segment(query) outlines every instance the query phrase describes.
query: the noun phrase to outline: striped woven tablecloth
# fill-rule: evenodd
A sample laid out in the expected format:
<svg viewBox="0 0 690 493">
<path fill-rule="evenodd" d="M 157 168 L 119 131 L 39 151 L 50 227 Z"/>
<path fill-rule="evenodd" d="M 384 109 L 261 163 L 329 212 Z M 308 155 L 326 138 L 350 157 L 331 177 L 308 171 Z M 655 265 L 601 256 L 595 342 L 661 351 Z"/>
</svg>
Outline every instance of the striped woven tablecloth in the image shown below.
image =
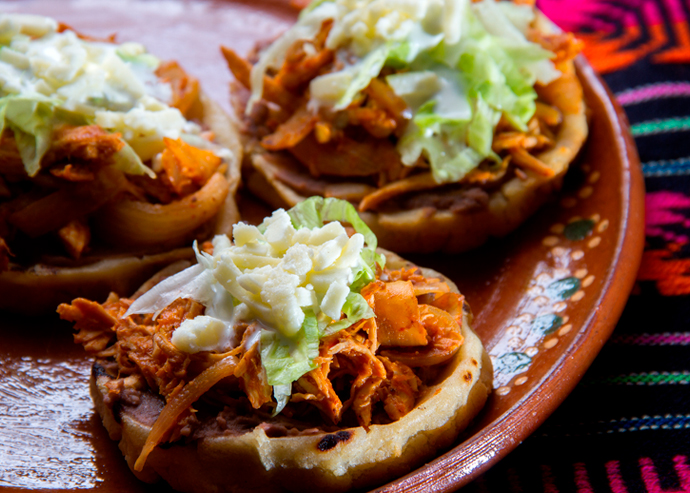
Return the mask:
<svg viewBox="0 0 690 493">
<path fill-rule="evenodd" d="M 540 0 L 536 4 L 562 28 L 576 33 L 585 43 L 584 54 L 604 78 L 628 115 L 642 164 L 646 185 L 646 241 L 642 264 L 634 290 L 613 335 L 573 393 L 545 424 L 503 461 L 462 491 L 475 492 L 562 492 L 661 493 L 690 492 L 690 278 L 690 0 Z"/>
</svg>

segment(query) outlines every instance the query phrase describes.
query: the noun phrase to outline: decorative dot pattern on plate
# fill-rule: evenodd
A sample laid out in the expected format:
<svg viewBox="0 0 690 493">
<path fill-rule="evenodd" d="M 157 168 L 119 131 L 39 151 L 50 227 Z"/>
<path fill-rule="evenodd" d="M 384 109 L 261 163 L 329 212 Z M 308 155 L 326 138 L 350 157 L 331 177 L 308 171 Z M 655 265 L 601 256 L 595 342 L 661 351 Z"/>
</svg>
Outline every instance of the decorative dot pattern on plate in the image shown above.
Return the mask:
<svg viewBox="0 0 690 493">
<path fill-rule="evenodd" d="M 530 347 L 525 350 L 525 354 L 528 356 L 533 357 L 537 354 L 538 354 L 538 349 L 535 347 Z"/>
<path fill-rule="evenodd" d="M 559 246 L 557 246 L 553 248 L 551 252 L 553 256 L 558 257 L 565 255 L 567 252 L 568 251 L 564 248 Z"/>
<path fill-rule="evenodd" d="M 572 324 L 566 324 L 568 325 L 564 325 L 557 333 L 559 336 L 563 336 L 570 332 L 572 329 Z"/>
<path fill-rule="evenodd" d="M 580 170 L 585 173 L 584 182 L 569 195 L 562 197 L 560 219 L 547 228 L 541 240 L 542 245 L 550 249 L 545 268 L 535 272 L 525 291 L 529 299 L 528 308 L 522 309 L 509 323 L 500 342 L 495 345 L 491 355 L 494 362 L 497 396 L 509 395 L 513 386 L 522 386 L 530 377 L 526 374 L 541 352 L 569 343 L 575 333 L 569 312 L 577 309 L 578 303 L 587 296 L 587 291 L 597 280 L 595 275 L 590 274 L 586 263 L 591 251 L 601 244 L 610 224 L 609 219 L 604 218 L 597 212 L 567 216 L 569 210 L 574 208 L 596 194 L 601 175 L 600 171 L 591 171 L 589 166 L 583 165 Z"/>
<path fill-rule="evenodd" d="M 543 347 L 546 349 L 550 349 L 556 346 L 558 342 L 558 338 L 556 337 L 553 338 L 548 340 L 544 343 Z"/>
<path fill-rule="evenodd" d="M 560 312 L 566 309 L 567 308 L 567 304 L 564 302 L 559 302 L 553 305 L 553 311 L 556 312 Z"/>
<path fill-rule="evenodd" d="M 504 396 L 510 393 L 511 389 L 510 387 L 505 386 L 497 388 L 495 392 L 495 393 L 500 396 Z"/>
<path fill-rule="evenodd" d="M 543 243 L 545 246 L 552 247 L 558 244 L 559 240 L 560 241 L 558 237 L 554 236 L 551 236 L 544 238 Z"/>
<path fill-rule="evenodd" d="M 572 197 L 566 197 L 568 198 L 564 198 L 561 202 L 561 205 L 565 208 L 571 208 L 576 206 L 577 204 L 577 199 L 576 199 Z"/>
<path fill-rule="evenodd" d="M 589 186 L 586 186 L 581 189 L 578 193 L 578 197 L 582 199 L 585 199 L 590 197 L 593 193 L 593 188 Z"/>
</svg>

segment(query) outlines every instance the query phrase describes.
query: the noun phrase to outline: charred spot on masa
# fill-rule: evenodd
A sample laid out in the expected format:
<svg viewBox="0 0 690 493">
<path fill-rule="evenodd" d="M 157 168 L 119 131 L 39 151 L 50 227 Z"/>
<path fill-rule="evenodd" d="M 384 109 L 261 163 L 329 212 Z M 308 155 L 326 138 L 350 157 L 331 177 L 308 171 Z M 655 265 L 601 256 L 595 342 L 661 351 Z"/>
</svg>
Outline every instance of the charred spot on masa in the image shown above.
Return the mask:
<svg viewBox="0 0 690 493">
<path fill-rule="evenodd" d="M 111 409 L 113 416 L 114 419 L 117 424 L 121 424 L 122 420 L 122 406 L 120 401 L 118 400 L 113 404 Z"/>
<path fill-rule="evenodd" d="M 324 452 L 329 450 L 335 447 L 338 443 L 343 442 L 349 441 L 352 436 L 352 433 L 348 431 L 339 431 L 338 433 L 325 435 L 318 443 L 317 446 L 318 450 Z"/>
<path fill-rule="evenodd" d="M 467 383 L 471 382 L 473 377 L 472 373 L 468 371 L 463 374 L 463 378 Z"/>
<path fill-rule="evenodd" d="M 92 376 L 95 380 L 102 376 L 107 376 L 108 378 L 112 378 L 107 372 L 105 368 L 99 363 L 94 363 L 91 370 Z"/>
<path fill-rule="evenodd" d="M 471 360 L 471 364 L 476 367 L 478 366 L 478 363 L 476 359 L 472 358 Z"/>
</svg>

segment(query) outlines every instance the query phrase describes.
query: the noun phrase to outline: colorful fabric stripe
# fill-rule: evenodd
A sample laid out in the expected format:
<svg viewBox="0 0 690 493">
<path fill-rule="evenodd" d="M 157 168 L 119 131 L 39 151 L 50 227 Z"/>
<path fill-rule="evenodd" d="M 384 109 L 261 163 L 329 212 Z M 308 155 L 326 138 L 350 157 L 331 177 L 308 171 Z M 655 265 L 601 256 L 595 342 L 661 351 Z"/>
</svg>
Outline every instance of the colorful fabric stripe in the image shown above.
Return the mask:
<svg viewBox="0 0 690 493">
<path fill-rule="evenodd" d="M 627 489 L 623 480 L 622 476 L 620 472 L 620 461 L 609 461 L 605 465 L 611 489 L 613 493 L 627 493 Z"/>
<path fill-rule="evenodd" d="M 573 465 L 574 469 L 574 478 L 578 493 L 595 493 L 591 483 L 587 471 L 585 463 L 576 463 Z"/>
<path fill-rule="evenodd" d="M 572 463 L 571 476 L 574 480 L 575 488 L 567 487 L 563 489 L 559 488 L 564 483 L 559 481 L 551 464 L 525 464 L 521 469 L 509 468 L 504 472 L 511 493 L 521 493 L 534 490 L 533 470 L 538 475 L 542 492 L 555 493 L 576 491 L 578 493 L 594 493 L 598 491 L 606 491 L 612 493 L 631 493 L 637 491 L 643 491 L 647 493 L 690 493 L 690 462 L 687 455 L 678 454 L 670 458 L 669 462 L 677 481 L 677 486 L 670 487 L 663 484 L 661 478 L 669 469 L 661 470 L 652 458 L 644 456 L 634 460 L 639 468 L 641 484 L 636 479 L 624 474 L 623 469 L 627 467 L 630 461 L 617 459 L 607 461 L 602 467 L 607 485 L 603 490 L 601 484 L 594 481 L 590 473 L 596 474 L 600 468 L 598 464 L 579 462 Z M 472 492 L 483 493 L 491 491 L 484 478 L 480 477 L 473 485 Z M 561 469 L 562 473 L 568 474 L 565 470 Z"/>
<path fill-rule="evenodd" d="M 673 458 L 674 469 L 679 482 L 680 489 L 672 489 L 662 488 L 659 476 L 659 472 L 655 466 L 653 460 L 648 457 L 640 457 L 639 462 L 641 476 L 646 493 L 685 493 L 690 492 L 690 468 L 688 465 L 688 457 L 682 455 L 678 455 Z M 620 470 L 620 461 L 610 461 L 605 464 L 610 487 L 612 493 L 627 493 L 629 492 Z"/>
<path fill-rule="evenodd" d="M 642 170 L 645 177 L 651 177 L 674 176 L 690 174 L 690 157 L 685 157 L 671 160 L 650 161 L 642 164 Z"/>
<path fill-rule="evenodd" d="M 690 129 L 690 117 L 679 117 L 677 118 L 672 118 L 655 120 L 639 123 L 631 126 L 631 131 L 634 137 L 639 137 L 663 133 L 667 133 L 683 131 Z"/>
<path fill-rule="evenodd" d="M 616 99 L 622 106 L 626 106 L 640 103 L 662 98 L 681 97 L 690 97 L 690 83 L 684 82 L 670 83 L 666 83 L 652 84 L 626 90 L 620 93 L 616 94 Z"/>
<path fill-rule="evenodd" d="M 678 345 L 685 346 L 690 344 L 690 332 L 680 332 L 670 333 L 667 332 L 659 334 L 621 334 L 615 335 L 610 339 L 609 343 L 630 345 L 651 346 L 659 346 Z"/>
<path fill-rule="evenodd" d="M 686 385 L 690 384 L 690 371 L 682 371 L 678 372 L 661 372 L 635 373 L 624 375 L 619 375 L 611 377 L 606 377 L 588 380 L 585 384 L 592 385 L 647 385 L 651 386 L 656 385 Z"/>
<path fill-rule="evenodd" d="M 673 430 L 690 429 L 690 414 L 661 415 L 647 416 L 615 419 L 606 421 L 573 424 L 569 423 L 561 425 L 551 425 L 545 426 L 541 434 L 542 437 L 569 436 L 578 436 L 599 435 L 615 433 L 637 432 L 655 430 Z"/>
</svg>

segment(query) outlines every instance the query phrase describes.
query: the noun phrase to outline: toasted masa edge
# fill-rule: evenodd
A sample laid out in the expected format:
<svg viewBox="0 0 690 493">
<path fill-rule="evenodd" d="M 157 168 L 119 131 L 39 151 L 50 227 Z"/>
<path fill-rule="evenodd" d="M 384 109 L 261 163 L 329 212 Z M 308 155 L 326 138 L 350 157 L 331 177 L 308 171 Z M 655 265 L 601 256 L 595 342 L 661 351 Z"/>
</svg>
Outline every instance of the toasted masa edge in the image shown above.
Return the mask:
<svg viewBox="0 0 690 493">
<path fill-rule="evenodd" d="M 347 428 L 337 433 L 271 438 L 259 427 L 239 436 L 217 436 L 155 449 L 150 455 L 143 470 L 135 473 L 142 481 L 154 482 L 162 478 L 177 490 L 187 492 L 236 492 L 325 491 L 336 492 L 377 485 L 406 474 L 451 446 L 483 406 L 491 390 L 493 371 L 491 361 L 480 340 L 470 328 L 465 313 L 462 329 L 465 341 L 436 384 L 430 386 L 412 411 L 397 421 L 383 425 L 371 425 L 368 433 L 363 427 Z M 103 400 L 108 391 L 104 386 L 110 377 L 92 371 L 91 395 L 112 440 L 116 440 L 131 470 L 151 429 L 125 407 L 119 408 L 117 418 Z M 388 266 L 395 268 L 413 265 L 394 254 L 386 252 Z M 422 268 L 425 276 L 442 277 L 456 293 L 458 289 L 450 280 L 430 269 Z"/>
<path fill-rule="evenodd" d="M 162 252 L 114 255 L 75 267 L 62 267 L 40 264 L 30 266 L 23 270 L 11 270 L 0 273 L 0 310 L 30 315 L 42 315 L 54 312 L 59 303 L 83 296 L 92 299 L 105 299 L 109 292 L 130 293 L 163 267 L 179 260 L 193 259 L 194 254 L 191 248 L 185 247 Z M 213 130 L 216 143 L 231 150 L 233 154 L 225 176 L 230 186 L 228 194 L 215 219 L 212 231 L 218 234 L 231 232 L 232 225 L 240 219 L 235 199 L 235 194 L 240 182 L 240 166 L 243 151 L 236 121 L 215 102 L 202 92 L 191 113 Z"/>
</svg>

